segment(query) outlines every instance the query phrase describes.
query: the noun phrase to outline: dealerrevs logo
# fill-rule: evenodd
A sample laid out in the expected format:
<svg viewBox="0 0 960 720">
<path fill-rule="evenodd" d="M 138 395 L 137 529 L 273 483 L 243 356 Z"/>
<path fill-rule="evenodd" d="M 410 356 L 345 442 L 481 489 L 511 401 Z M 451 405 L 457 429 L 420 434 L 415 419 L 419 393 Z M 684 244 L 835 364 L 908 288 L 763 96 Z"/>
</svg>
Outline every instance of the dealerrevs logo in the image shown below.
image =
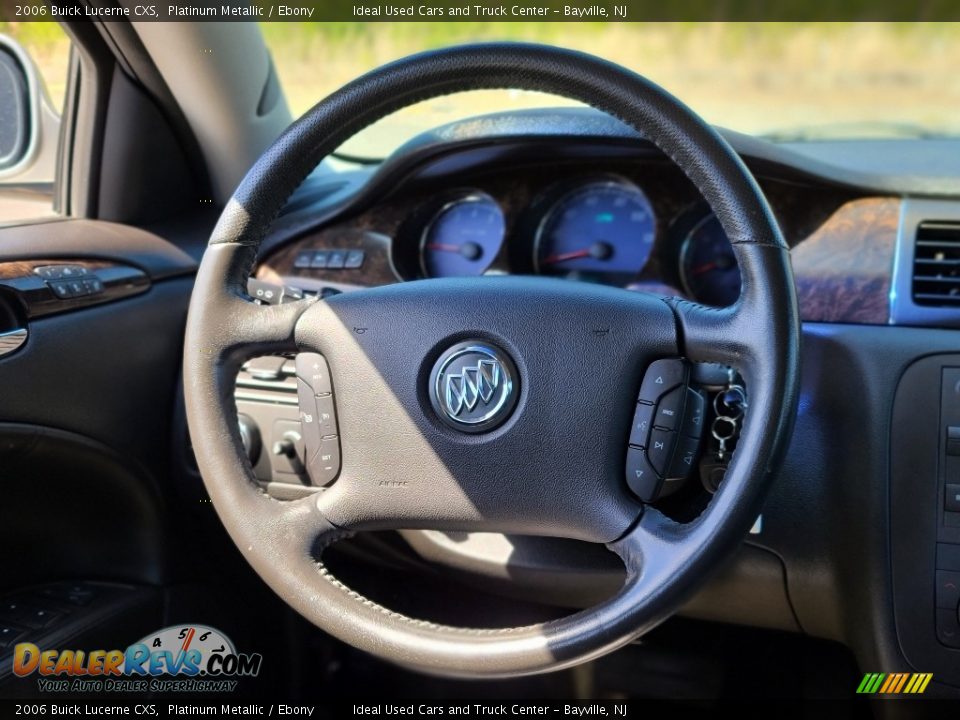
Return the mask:
<svg viewBox="0 0 960 720">
<path fill-rule="evenodd" d="M 19 677 L 38 676 L 38 684 L 41 691 L 175 691 L 233 691 L 240 677 L 255 677 L 261 669 L 262 657 L 259 653 L 239 653 L 230 639 L 218 630 L 204 625 L 183 625 L 169 627 L 147 636 L 123 650 L 42 649 L 33 643 L 21 643 L 14 646 L 13 673 Z"/>
</svg>

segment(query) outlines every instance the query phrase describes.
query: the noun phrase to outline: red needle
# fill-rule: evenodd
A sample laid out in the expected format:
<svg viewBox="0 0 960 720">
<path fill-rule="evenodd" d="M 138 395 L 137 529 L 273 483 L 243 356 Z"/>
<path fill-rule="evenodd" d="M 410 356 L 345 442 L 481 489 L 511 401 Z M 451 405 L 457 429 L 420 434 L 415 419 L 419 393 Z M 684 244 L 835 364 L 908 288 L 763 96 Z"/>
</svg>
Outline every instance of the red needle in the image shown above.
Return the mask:
<svg viewBox="0 0 960 720">
<path fill-rule="evenodd" d="M 451 244 L 437 243 L 431 243 L 427 245 L 427 249 L 434 251 L 441 251 L 458 253 L 462 252 L 460 246 Z"/>
<path fill-rule="evenodd" d="M 554 264 L 570 260 L 587 257 L 591 257 L 593 254 L 593 249 L 592 248 L 585 248 L 580 250 L 557 254 L 549 256 L 542 261 L 542 264 L 547 265 Z"/>
<path fill-rule="evenodd" d="M 716 269 L 718 266 L 716 262 L 709 262 L 704 264 L 703 264 L 696 267 L 691 270 L 691 273 L 694 277 L 710 271 Z"/>
</svg>

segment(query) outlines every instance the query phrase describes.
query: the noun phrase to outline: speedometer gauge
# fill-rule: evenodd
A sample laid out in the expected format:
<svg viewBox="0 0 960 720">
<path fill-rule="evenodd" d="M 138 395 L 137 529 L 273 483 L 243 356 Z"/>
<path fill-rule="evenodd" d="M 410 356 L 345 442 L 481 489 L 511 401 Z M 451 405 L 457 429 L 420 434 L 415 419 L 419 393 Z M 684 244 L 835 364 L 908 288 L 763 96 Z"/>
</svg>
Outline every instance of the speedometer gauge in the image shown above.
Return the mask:
<svg viewBox="0 0 960 720">
<path fill-rule="evenodd" d="M 490 267 L 501 248 L 505 233 L 505 217 L 499 205 L 491 196 L 478 192 L 474 192 L 449 202 L 439 209 L 424 229 L 420 245 L 420 257 L 421 271 L 425 277 L 480 276 Z"/>
<path fill-rule="evenodd" d="M 541 221 L 534 240 L 534 268 L 539 273 L 613 282 L 635 276 L 644 268 L 650 256 L 656 232 L 656 220 L 651 204 L 645 194 L 636 186 L 624 180 L 615 179 L 591 182 L 562 195 L 550 208 Z"/>
<path fill-rule="evenodd" d="M 703 303 L 714 306 L 727 306 L 733 304 L 740 295 L 741 275 L 732 246 L 715 214 L 709 213 L 693 227 L 683 240 L 680 251 L 680 277 L 685 290 L 689 296 Z"/>
</svg>

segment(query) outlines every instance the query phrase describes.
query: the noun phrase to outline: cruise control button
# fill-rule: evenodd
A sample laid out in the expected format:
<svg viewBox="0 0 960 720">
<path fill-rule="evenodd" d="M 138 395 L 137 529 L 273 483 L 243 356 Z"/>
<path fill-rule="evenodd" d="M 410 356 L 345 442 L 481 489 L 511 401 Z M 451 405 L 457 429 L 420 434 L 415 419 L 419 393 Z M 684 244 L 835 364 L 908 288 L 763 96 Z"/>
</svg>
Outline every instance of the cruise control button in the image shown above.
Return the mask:
<svg viewBox="0 0 960 720">
<path fill-rule="evenodd" d="M 626 463 L 626 481 L 632 492 L 642 500 L 649 502 L 656 498 L 661 482 L 660 478 L 647 459 L 643 450 L 636 448 L 628 448 Z"/>
<path fill-rule="evenodd" d="M 328 365 L 324 357 L 316 353 L 298 353 L 295 362 L 297 377 L 307 383 L 313 390 L 314 395 L 324 395 L 332 393 L 332 384 Z"/>
<path fill-rule="evenodd" d="M 321 444 L 321 430 L 318 418 L 317 399 L 311 387 L 301 378 L 297 378 L 297 384 L 301 433 L 305 448 L 305 456 L 309 458 L 315 455 Z"/>
<path fill-rule="evenodd" d="M 319 425 L 319 430 L 322 437 L 333 436 L 338 435 L 335 415 L 333 399 L 331 395 L 322 396 L 316 397 L 317 417 L 317 421 Z"/>
<path fill-rule="evenodd" d="M 653 421 L 654 405 L 642 404 L 637 404 L 634 416 L 629 441 L 629 445 L 646 448 Z"/>
<path fill-rule="evenodd" d="M 340 469 L 340 451 L 338 437 L 325 437 L 311 463 L 311 477 L 315 485 L 327 485 L 335 479 Z"/>
<path fill-rule="evenodd" d="M 698 391 L 688 387 L 687 390 L 687 399 L 681 427 L 681 433 L 686 436 L 699 438 L 702 434 L 705 413 L 706 411 L 706 400 L 703 394 Z"/>
<path fill-rule="evenodd" d="M 639 400 L 654 403 L 667 392 L 684 382 L 686 373 L 686 366 L 682 360 L 673 358 L 656 360 L 648 368 L 641 385 Z"/>
<path fill-rule="evenodd" d="M 660 476 L 664 474 L 671 460 L 677 435 L 674 431 L 668 431 L 654 428 L 651 434 L 647 450 L 647 455 L 650 462 L 653 467 Z"/>
<path fill-rule="evenodd" d="M 668 474 L 670 478 L 686 478 L 696 466 L 697 452 L 699 448 L 700 439 L 683 436 L 679 436 L 677 443 L 677 449 Z"/>
<path fill-rule="evenodd" d="M 683 408 L 684 397 L 686 386 L 679 386 L 662 397 L 656 407 L 656 412 L 654 420 L 654 426 L 670 430 L 676 429 L 679 424 Z"/>
</svg>

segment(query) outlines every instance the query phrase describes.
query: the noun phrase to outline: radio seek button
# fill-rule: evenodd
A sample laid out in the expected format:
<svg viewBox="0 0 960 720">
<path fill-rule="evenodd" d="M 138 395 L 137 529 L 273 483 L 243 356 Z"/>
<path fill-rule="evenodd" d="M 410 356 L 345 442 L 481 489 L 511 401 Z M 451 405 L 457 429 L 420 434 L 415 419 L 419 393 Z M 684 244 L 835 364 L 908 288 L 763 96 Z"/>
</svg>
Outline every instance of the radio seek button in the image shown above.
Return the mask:
<svg viewBox="0 0 960 720">
<path fill-rule="evenodd" d="M 629 445 L 646 448 L 648 439 L 653 423 L 654 406 L 642 403 L 637 405 L 634 416 L 629 441 Z"/>
<path fill-rule="evenodd" d="M 651 464 L 658 475 L 663 475 L 667 468 L 672 457 L 677 435 L 674 431 L 668 431 L 654 428 L 651 434 L 647 450 L 647 455 Z"/>
<path fill-rule="evenodd" d="M 648 368 L 642 382 L 638 400 L 654 403 L 663 395 L 685 381 L 686 373 L 686 367 L 683 361 L 679 359 L 668 358 L 655 361 Z"/>
</svg>

